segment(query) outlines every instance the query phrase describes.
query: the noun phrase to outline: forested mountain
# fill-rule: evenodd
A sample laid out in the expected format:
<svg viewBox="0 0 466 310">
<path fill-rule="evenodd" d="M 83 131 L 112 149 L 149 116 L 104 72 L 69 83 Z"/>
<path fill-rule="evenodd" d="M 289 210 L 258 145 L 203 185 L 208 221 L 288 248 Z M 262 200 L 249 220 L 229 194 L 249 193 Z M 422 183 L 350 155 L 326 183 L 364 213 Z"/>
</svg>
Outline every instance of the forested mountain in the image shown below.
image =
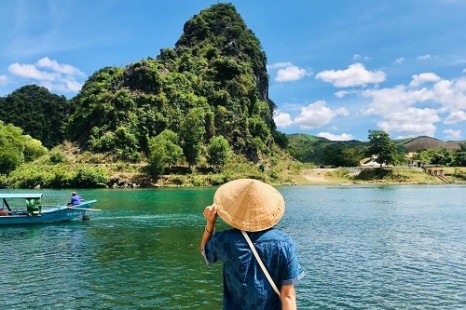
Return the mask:
<svg viewBox="0 0 466 310">
<path fill-rule="evenodd" d="M 161 50 L 156 58 L 149 57 L 123 67 L 108 67 L 97 71 L 86 81 L 81 91 L 72 101 L 77 108 L 70 118 L 68 132 L 71 140 L 78 141 L 83 148 L 98 152 L 113 152 L 121 159 L 137 160 L 140 154 L 148 151 L 150 138 L 158 135 L 167 129 L 179 134 L 181 146 L 196 142 L 192 135 L 202 136 L 201 143 L 207 144 L 214 136 L 224 136 L 234 150 L 252 160 L 257 159 L 260 153 L 267 153 L 274 142 L 274 138 L 284 144 L 284 135 L 277 132 L 272 116 L 275 105 L 268 97 L 268 75 L 266 69 L 266 56 L 253 32 L 248 29 L 232 4 L 216 4 L 195 16 L 184 25 L 184 31 L 174 47 Z"/>
<path fill-rule="evenodd" d="M 369 144 L 368 142 L 354 140 L 348 141 L 334 141 L 306 134 L 292 134 L 287 136 L 289 141 L 289 152 L 295 158 L 303 162 L 337 166 L 348 166 L 357 165 L 361 159 L 367 156 L 366 150 Z M 397 148 L 399 153 L 419 152 L 425 150 L 438 150 L 443 149 L 456 150 L 460 150 L 461 141 L 457 142 L 450 141 L 446 142 L 426 136 L 412 138 L 393 140 Z"/>
<path fill-rule="evenodd" d="M 20 88 L 0 100 L 0 119 L 5 123 L 10 123 L 22 129 L 24 134 L 28 134 L 34 138 L 41 141 L 44 146 L 51 147 L 63 142 L 66 122 L 71 110 L 71 106 L 65 97 L 50 93 L 46 88 L 33 85 L 28 85 Z"/>
<path fill-rule="evenodd" d="M 407 152 L 414 152 L 422 150 L 437 149 L 443 148 L 446 149 L 459 149 L 460 145 L 460 142 L 455 142 L 451 141 L 445 142 L 431 137 L 423 136 L 419 136 L 421 137 L 403 139 L 399 140 L 395 140 L 395 142 L 402 147 Z"/>
<path fill-rule="evenodd" d="M 295 158 L 303 162 L 336 166 L 354 166 L 359 164 L 359 160 L 365 156 L 364 151 L 368 144 L 364 142 L 354 140 L 348 141 L 332 141 L 327 139 L 306 134 L 293 134 L 288 135 L 289 145 L 289 153 Z"/>
</svg>

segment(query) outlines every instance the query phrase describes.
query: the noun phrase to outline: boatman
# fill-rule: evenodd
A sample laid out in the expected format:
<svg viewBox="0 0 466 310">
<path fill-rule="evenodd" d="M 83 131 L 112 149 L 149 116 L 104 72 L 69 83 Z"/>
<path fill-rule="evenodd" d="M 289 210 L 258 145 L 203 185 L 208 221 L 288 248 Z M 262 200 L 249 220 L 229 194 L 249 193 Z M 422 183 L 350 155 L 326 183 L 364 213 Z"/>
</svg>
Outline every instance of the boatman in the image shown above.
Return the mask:
<svg viewBox="0 0 466 310">
<path fill-rule="evenodd" d="M 71 197 L 71 202 L 68 204 L 71 206 L 77 205 L 81 204 L 82 200 L 80 196 L 75 192 L 72 192 Z"/>
</svg>

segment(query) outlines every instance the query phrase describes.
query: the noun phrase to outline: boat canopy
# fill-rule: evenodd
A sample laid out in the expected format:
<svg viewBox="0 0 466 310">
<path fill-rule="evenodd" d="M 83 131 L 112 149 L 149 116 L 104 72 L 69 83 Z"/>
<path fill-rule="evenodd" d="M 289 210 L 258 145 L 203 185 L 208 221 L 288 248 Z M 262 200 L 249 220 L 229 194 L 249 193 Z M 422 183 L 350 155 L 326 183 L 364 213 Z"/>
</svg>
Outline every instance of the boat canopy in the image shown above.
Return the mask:
<svg viewBox="0 0 466 310">
<path fill-rule="evenodd" d="M 0 193 L 0 199 L 11 199 L 15 198 L 34 199 L 38 199 L 42 198 L 43 194 L 41 193 Z"/>
</svg>

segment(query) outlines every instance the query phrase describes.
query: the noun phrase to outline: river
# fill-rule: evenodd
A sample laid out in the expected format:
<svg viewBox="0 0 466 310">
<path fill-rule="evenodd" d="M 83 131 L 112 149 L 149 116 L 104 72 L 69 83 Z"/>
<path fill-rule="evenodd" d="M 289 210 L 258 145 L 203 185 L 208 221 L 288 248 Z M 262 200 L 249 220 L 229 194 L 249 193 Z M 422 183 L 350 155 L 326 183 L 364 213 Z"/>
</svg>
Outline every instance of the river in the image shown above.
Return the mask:
<svg viewBox="0 0 466 310">
<path fill-rule="evenodd" d="M 203 207 L 211 203 L 215 188 L 189 188 L 185 189 L 122 190 L 82 190 L 78 192 L 84 199 L 98 199 L 95 207 L 103 210 L 91 213 L 91 220 L 83 222 L 79 220 L 51 225 L 0 227 L 0 309 L 221 309 L 222 291 L 221 264 L 208 268 L 199 253 L 199 239 L 204 228 Z M 277 227 L 290 235 L 295 241 L 300 262 L 306 274 L 297 287 L 299 309 L 466 309 L 466 186 L 438 185 L 368 186 L 282 186 L 277 188 L 285 198 L 287 211 Z M 68 202 L 70 190 L 43 190 L 45 202 L 54 203 Z M 227 228 L 225 224 L 219 222 L 217 230 Z"/>
</svg>

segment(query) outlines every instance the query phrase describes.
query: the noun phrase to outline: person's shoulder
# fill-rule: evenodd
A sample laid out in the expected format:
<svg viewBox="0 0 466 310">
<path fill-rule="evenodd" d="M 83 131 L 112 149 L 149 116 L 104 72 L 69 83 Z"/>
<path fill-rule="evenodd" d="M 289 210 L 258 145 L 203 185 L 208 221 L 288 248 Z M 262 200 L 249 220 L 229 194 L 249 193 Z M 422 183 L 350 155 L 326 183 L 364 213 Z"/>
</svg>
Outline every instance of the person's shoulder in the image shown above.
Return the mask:
<svg viewBox="0 0 466 310">
<path fill-rule="evenodd" d="M 271 240 L 285 242 L 292 242 L 292 241 L 291 237 L 282 231 L 278 229 L 274 228 L 272 228 L 262 232 L 259 238 L 259 240 L 263 240 L 263 241 L 267 240 Z"/>
<path fill-rule="evenodd" d="M 237 229 L 229 229 L 225 230 L 218 232 L 217 231 L 213 236 L 219 240 L 231 239 L 235 239 L 241 236 L 241 232 Z"/>
</svg>

